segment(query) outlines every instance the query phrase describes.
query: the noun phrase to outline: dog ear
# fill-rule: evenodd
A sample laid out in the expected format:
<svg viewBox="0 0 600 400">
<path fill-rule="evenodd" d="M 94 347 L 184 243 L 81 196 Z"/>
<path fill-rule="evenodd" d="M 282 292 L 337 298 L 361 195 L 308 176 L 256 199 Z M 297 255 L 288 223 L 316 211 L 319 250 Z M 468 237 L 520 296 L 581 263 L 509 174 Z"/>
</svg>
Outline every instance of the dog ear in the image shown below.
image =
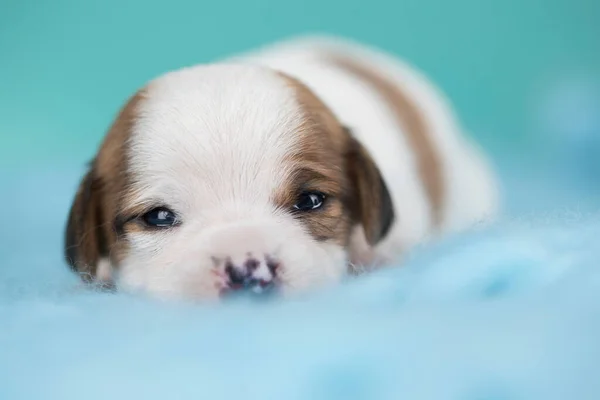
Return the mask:
<svg viewBox="0 0 600 400">
<path fill-rule="evenodd" d="M 108 255 L 107 236 L 106 238 L 107 223 L 104 219 L 103 206 L 103 186 L 101 180 L 95 176 L 95 169 L 93 164 L 89 171 L 82 179 L 70 210 L 65 235 L 65 256 L 67 262 L 73 270 L 79 274 L 84 281 L 89 282 L 93 281 L 96 275 L 97 267 L 99 260 Z"/>
<path fill-rule="evenodd" d="M 346 160 L 346 167 L 350 182 L 354 189 L 354 198 L 352 202 L 352 211 L 355 221 L 363 226 L 366 239 L 370 245 L 375 245 L 388 234 L 395 217 L 392 200 L 387 187 L 378 168 L 365 148 L 352 135 L 349 130 L 345 127 L 348 137 L 349 145 L 345 156 Z"/>
</svg>

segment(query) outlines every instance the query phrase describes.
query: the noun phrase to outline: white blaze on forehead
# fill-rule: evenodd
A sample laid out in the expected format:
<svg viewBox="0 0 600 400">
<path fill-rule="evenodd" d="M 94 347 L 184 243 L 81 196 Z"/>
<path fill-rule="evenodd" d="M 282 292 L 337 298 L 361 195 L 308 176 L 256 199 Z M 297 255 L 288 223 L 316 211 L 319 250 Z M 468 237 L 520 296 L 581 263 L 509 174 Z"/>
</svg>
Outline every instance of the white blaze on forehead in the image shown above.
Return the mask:
<svg viewBox="0 0 600 400">
<path fill-rule="evenodd" d="M 183 210 L 197 207 L 194 201 L 200 201 L 203 207 L 215 205 L 232 200 L 255 203 L 267 202 L 275 189 L 286 179 L 289 171 L 283 159 L 298 145 L 297 129 L 301 124 L 302 114 L 293 89 L 287 86 L 285 80 L 273 71 L 257 67 L 230 65 L 194 67 L 170 73 L 152 82 L 146 90 L 144 99 L 140 105 L 138 118 L 132 132 L 129 162 L 133 180 L 140 200 L 178 201 L 183 204 L 168 204 Z"/>
</svg>

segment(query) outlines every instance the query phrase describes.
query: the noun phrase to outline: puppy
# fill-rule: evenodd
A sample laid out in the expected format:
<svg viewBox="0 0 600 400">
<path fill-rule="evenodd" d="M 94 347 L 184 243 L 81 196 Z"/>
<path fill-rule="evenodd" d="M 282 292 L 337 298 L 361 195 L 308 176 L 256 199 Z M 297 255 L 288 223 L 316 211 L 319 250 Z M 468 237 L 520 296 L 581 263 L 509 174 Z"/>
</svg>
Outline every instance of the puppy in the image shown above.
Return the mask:
<svg viewBox="0 0 600 400">
<path fill-rule="evenodd" d="M 137 291 L 164 298 L 211 299 L 245 288 L 261 291 L 271 288 L 289 294 L 338 282 L 344 275 L 397 260 L 413 246 L 493 218 L 500 205 L 495 175 L 482 152 L 466 137 L 444 97 L 419 72 L 399 60 L 364 45 L 334 38 L 304 38 L 277 44 L 213 64 L 195 66 L 171 72 L 152 81 L 129 99 L 114 121 L 77 192 L 67 222 L 65 250 L 68 264 L 88 282 L 111 282 L 122 290 Z"/>
</svg>

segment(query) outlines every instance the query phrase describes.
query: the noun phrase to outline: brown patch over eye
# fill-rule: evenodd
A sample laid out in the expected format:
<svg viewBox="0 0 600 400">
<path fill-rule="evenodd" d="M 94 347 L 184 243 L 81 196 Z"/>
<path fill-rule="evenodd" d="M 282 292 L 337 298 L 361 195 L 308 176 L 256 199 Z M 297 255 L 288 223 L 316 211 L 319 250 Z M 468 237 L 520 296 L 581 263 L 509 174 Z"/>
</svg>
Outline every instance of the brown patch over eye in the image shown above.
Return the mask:
<svg viewBox="0 0 600 400">
<path fill-rule="evenodd" d="M 346 196 L 345 189 L 342 185 L 346 182 L 342 174 L 331 170 L 324 174 L 325 171 L 306 168 L 299 168 L 290 178 L 287 185 L 277 192 L 275 199 L 276 206 L 285 212 L 288 212 L 301 222 L 315 239 L 319 241 L 331 241 L 344 246 L 348 240 L 350 222 L 350 216 L 346 209 L 344 201 Z M 339 174 L 336 178 L 331 176 Z"/>
<path fill-rule="evenodd" d="M 321 241 L 332 241 L 340 245 L 345 245 L 347 241 L 347 230 L 350 221 L 344 214 L 343 206 L 341 202 L 334 199 L 327 202 L 322 208 L 312 212 L 295 214 L 298 219 L 302 221 L 316 240 Z"/>
<path fill-rule="evenodd" d="M 315 240 L 332 242 L 343 246 L 347 245 L 353 223 L 352 218 L 354 214 L 350 209 L 351 190 L 345 167 L 345 154 L 348 143 L 347 133 L 326 106 L 306 87 L 292 78 L 284 77 L 296 93 L 304 115 L 303 123 L 298 132 L 300 139 L 298 151 L 286 160 L 295 167 L 284 185 L 275 195 L 274 201 L 278 208 L 287 212 L 300 221 Z M 310 201 L 302 196 L 323 194 L 323 204 L 315 209 L 303 211 L 293 207 L 300 201 Z"/>
<path fill-rule="evenodd" d="M 330 240 L 341 245 L 346 245 L 348 238 L 348 231 L 350 223 L 350 218 L 345 209 L 344 203 L 336 196 L 327 194 L 320 191 L 303 191 L 297 189 L 298 185 L 292 184 L 287 188 L 279 192 L 276 198 L 276 203 L 280 209 L 291 214 L 295 218 L 301 222 L 315 239 L 319 241 L 326 241 Z"/>
<path fill-rule="evenodd" d="M 294 79 L 283 75 L 296 94 L 297 99 L 304 114 L 303 122 L 298 130 L 300 141 L 297 151 L 287 161 L 296 169 L 288 178 L 285 187 L 280 188 L 275 197 L 275 202 L 279 209 L 287 210 L 300 221 L 315 239 L 321 241 L 329 241 L 344 246 L 348 245 L 353 226 L 363 225 L 368 243 L 374 246 L 386 235 L 394 219 L 393 206 L 385 184 L 376 165 L 362 146 L 338 120 L 333 114 L 306 86 Z M 308 192 L 323 193 L 326 197 L 323 206 L 308 212 L 294 213 L 292 207 L 298 198 Z"/>
</svg>

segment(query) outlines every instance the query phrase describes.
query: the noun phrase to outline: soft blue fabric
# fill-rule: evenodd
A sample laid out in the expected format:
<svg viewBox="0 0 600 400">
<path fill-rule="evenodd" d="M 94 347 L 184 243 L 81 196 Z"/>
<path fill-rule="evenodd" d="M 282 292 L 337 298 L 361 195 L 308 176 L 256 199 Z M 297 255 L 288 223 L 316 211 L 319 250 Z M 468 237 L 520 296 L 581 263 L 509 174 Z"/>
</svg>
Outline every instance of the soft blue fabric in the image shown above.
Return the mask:
<svg viewBox="0 0 600 400">
<path fill-rule="evenodd" d="M 213 307 L 163 303 L 129 296 L 86 292 L 76 288 L 77 280 L 62 263 L 61 253 L 63 221 L 81 171 L 72 166 L 43 171 L 11 171 L 0 178 L 4 186 L 0 200 L 0 399 L 52 400 L 89 399 L 276 399 L 285 400 L 462 399 L 466 400 L 535 399 L 600 399 L 600 267 L 600 221 L 591 182 L 578 182 L 546 168 L 540 174 L 509 161 L 504 169 L 505 185 L 510 188 L 509 214 L 497 224 L 417 250 L 407 258 L 404 268 L 396 267 L 344 283 L 340 287 L 292 301 L 237 302 Z"/>
</svg>

